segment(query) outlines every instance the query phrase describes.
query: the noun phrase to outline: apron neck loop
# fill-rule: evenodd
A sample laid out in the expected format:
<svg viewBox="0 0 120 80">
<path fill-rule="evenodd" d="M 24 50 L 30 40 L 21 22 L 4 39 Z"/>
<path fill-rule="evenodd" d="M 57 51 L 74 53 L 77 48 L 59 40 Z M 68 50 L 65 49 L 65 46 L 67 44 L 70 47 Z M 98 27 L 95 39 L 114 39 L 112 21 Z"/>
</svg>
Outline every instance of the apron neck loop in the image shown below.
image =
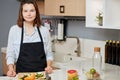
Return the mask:
<svg viewBox="0 0 120 80">
<path fill-rule="evenodd" d="M 41 40 L 42 43 L 43 41 L 43 40 L 39 27 L 37 27 L 38 32 Z"/>
</svg>

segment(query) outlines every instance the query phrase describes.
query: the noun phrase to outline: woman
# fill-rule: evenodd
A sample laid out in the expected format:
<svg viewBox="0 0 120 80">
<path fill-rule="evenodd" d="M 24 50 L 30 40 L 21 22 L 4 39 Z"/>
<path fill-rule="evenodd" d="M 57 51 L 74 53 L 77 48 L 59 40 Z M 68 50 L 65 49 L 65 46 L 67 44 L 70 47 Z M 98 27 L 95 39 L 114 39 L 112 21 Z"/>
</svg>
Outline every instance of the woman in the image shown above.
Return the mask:
<svg viewBox="0 0 120 80">
<path fill-rule="evenodd" d="M 10 30 L 8 40 L 7 53 L 6 57 L 7 61 L 8 69 L 7 75 L 11 77 L 15 76 L 17 74 L 15 73 L 24 72 L 33 72 L 44 71 L 44 70 L 48 73 L 52 73 L 52 65 L 53 57 L 51 49 L 51 45 L 50 36 L 48 29 L 42 26 L 41 25 L 40 17 L 39 14 L 38 7 L 35 1 L 33 0 L 24 0 L 21 4 L 19 12 L 19 16 L 17 21 L 17 25 L 12 26 Z M 16 63 L 16 70 L 14 69 L 15 67 L 14 63 L 15 65 Z"/>
</svg>

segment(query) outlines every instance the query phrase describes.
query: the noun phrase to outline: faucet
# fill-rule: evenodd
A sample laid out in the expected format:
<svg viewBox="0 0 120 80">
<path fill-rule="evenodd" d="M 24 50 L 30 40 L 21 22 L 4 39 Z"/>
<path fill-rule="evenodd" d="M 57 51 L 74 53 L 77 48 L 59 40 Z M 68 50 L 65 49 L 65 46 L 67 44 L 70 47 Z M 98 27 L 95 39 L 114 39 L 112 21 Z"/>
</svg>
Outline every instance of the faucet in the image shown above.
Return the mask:
<svg viewBox="0 0 120 80">
<path fill-rule="evenodd" d="M 80 49 L 80 42 L 78 37 L 72 36 L 67 36 L 67 38 L 76 38 L 77 40 L 77 50 L 76 48 L 75 53 L 77 53 L 77 56 L 80 57 L 80 52 L 81 54 Z"/>
<path fill-rule="evenodd" d="M 80 49 L 80 42 L 78 37 L 72 36 L 66 36 L 66 38 L 76 38 L 77 42 L 77 47 L 75 51 L 74 52 L 78 55 L 76 56 L 80 57 L 80 52 L 81 54 Z M 57 41 L 54 39 L 53 41 L 52 39 L 52 44 L 54 44 L 58 42 L 63 42 L 61 41 Z M 56 53 L 55 52 L 55 47 L 56 46 L 52 45 L 52 52 Z M 71 55 L 69 52 L 68 56 L 70 54 Z"/>
</svg>

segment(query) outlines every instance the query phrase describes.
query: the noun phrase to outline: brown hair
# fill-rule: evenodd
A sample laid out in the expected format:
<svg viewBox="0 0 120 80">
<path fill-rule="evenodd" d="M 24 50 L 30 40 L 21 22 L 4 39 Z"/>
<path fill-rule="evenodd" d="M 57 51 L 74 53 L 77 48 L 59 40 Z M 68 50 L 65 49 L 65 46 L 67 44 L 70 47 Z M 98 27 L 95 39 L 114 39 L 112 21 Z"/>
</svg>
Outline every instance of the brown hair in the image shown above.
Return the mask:
<svg viewBox="0 0 120 80">
<path fill-rule="evenodd" d="M 22 13 L 23 7 L 24 4 L 28 3 L 29 4 L 33 4 L 34 8 L 35 6 L 36 13 L 36 17 L 34 21 L 33 26 L 36 24 L 38 28 L 39 27 L 41 26 L 40 14 L 39 13 L 38 6 L 35 0 L 25 0 L 23 1 L 22 1 L 20 5 L 19 14 L 17 22 L 17 25 L 22 28 L 23 27 L 23 23 L 24 21 Z"/>
</svg>

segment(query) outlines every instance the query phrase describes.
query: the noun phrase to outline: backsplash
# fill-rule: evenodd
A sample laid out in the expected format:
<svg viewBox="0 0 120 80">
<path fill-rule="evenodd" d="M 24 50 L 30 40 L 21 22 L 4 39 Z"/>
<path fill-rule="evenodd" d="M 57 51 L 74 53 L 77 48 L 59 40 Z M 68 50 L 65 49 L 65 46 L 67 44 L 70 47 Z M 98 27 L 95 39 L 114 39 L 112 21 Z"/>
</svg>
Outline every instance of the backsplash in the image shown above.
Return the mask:
<svg viewBox="0 0 120 80">
<path fill-rule="evenodd" d="M 56 62 L 57 61 L 62 61 L 62 63 L 66 54 L 69 55 L 73 56 L 77 56 L 78 55 L 74 52 L 76 51 L 78 47 L 77 48 L 78 45 L 77 40 L 74 38 L 68 38 L 67 41 L 63 42 L 65 41 L 60 42 L 56 42 L 54 46 L 53 45 L 54 51 L 53 49 L 54 53 Z M 104 63 L 105 61 L 105 41 L 101 41 L 88 39 L 78 38 L 79 42 L 79 50 L 78 48 L 80 56 L 80 57 L 91 58 L 92 58 L 92 56 L 94 52 L 94 47 L 100 47 L 101 49 L 101 54 L 103 58 L 102 57 Z"/>
<path fill-rule="evenodd" d="M 105 44 L 105 41 L 101 41 L 88 39 L 79 38 L 81 45 L 80 43 L 81 49 L 81 57 L 93 58 L 92 57 L 92 56 L 94 52 L 94 47 L 100 47 L 101 48 L 101 52 L 103 63 L 105 60 L 105 46 L 104 48 Z"/>
</svg>

